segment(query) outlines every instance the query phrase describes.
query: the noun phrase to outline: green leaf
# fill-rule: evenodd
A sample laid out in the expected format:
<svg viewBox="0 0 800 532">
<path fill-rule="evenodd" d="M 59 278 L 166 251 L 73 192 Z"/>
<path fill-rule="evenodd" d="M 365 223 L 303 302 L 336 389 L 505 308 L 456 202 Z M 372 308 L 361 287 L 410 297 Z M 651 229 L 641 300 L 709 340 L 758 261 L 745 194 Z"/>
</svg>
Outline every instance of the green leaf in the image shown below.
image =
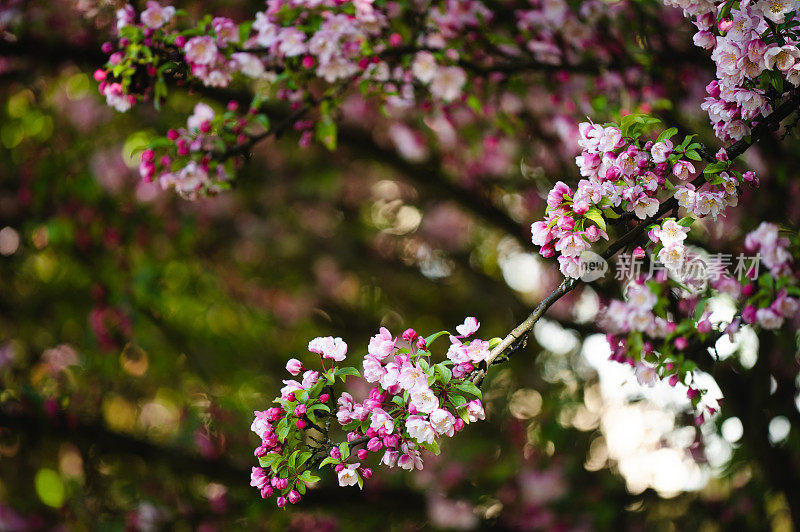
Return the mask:
<svg viewBox="0 0 800 532">
<path fill-rule="evenodd" d="M 296 464 L 298 456 L 300 452 L 299 450 L 295 450 L 289 457 L 288 462 L 289 467 L 293 469 L 296 468 Z"/>
<path fill-rule="evenodd" d="M 326 405 L 321 403 L 318 403 L 311 406 L 307 408 L 307 413 L 309 413 L 316 410 L 322 410 L 328 413 L 332 413 L 331 412 L 330 408 Z"/>
<path fill-rule="evenodd" d="M 267 115 L 263 114 L 259 114 L 255 115 L 255 120 L 264 127 L 265 130 L 269 131 L 270 129 L 270 121 Z"/>
<path fill-rule="evenodd" d="M 457 408 L 467 403 L 467 400 L 463 396 L 454 394 L 454 395 L 449 396 L 449 401 L 453 404 L 455 408 Z"/>
<path fill-rule="evenodd" d="M 350 375 L 351 376 L 359 377 L 361 376 L 359 372 L 356 368 L 352 367 L 344 367 L 337 369 L 335 375 L 342 378 L 340 380 L 344 381 L 346 376 Z"/>
<path fill-rule="evenodd" d="M 341 454 L 341 458 L 342 460 L 346 460 L 350 455 L 349 443 L 347 442 L 344 442 L 340 443 L 339 448 Z"/>
<path fill-rule="evenodd" d="M 239 42 L 244 43 L 248 38 L 250 34 L 253 23 L 253 21 L 248 21 L 239 25 L 238 33 L 239 35 Z"/>
<path fill-rule="evenodd" d="M 435 371 L 442 377 L 442 381 L 446 384 L 449 383 L 452 377 L 452 371 L 447 367 L 440 363 L 435 365 Z"/>
<path fill-rule="evenodd" d="M 470 95 L 467 100 L 467 105 L 472 109 L 479 115 L 483 114 L 483 106 L 481 100 L 474 95 Z"/>
<path fill-rule="evenodd" d="M 728 165 L 726 162 L 717 162 L 706 165 L 703 171 L 704 174 L 714 174 L 726 169 Z"/>
<path fill-rule="evenodd" d="M 678 225 L 680 225 L 684 227 L 691 227 L 695 220 L 693 217 L 684 217 L 677 221 Z"/>
<path fill-rule="evenodd" d="M 448 331 L 440 331 L 438 332 L 433 334 L 425 338 L 426 345 L 429 348 L 432 343 L 438 338 L 443 335 L 448 334 L 446 335 L 450 335 L 452 334 Z"/>
<path fill-rule="evenodd" d="M 695 322 L 699 322 L 702 316 L 705 309 L 707 303 L 707 299 L 700 299 L 697 304 L 695 310 L 694 314 L 694 318 Z"/>
<path fill-rule="evenodd" d="M 698 152 L 693 150 L 690 150 L 685 153 L 686 157 L 693 160 L 697 161 L 701 161 L 702 159 Z"/>
<path fill-rule="evenodd" d="M 323 144 L 328 150 L 332 151 L 336 149 L 337 143 L 337 125 L 331 118 L 327 117 L 318 122 L 316 126 L 316 139 Z"/>
<path fill-rule="evenodd" d="M 603 217 L 602 213 L 599 209 L 595 207 L 591 207 L 583 216 L 596 224 L 601 230 L 605 232 L 607 228 L 606 223 Z"/>
<path fill-rule="evenodd" d="M 678 133 L 678 132 L 677 128 L 673 127 L 662 132 L 658 137 L 656 141 L 656 142 L 660 142 L 666 139 L 670 139 L 673 136 Z"/>
<path fill-rule="evenodd" d="M 482 396 L 481 391 L 475 384 L 467 380 L 456 384 L 455 388 L 456 388 L 464 392 L 469 393 L 476 396 L 480 398 Z"/>
<path fill-rule="evenodd" d="M 148 148 L 152 149 L 167 148 L 173 146 L 173 142 L 165 137 L 157 137 L 153 139 L 148 143 Z"/>
<path fill-rule="evenodd" d="M 320 463 L 319 467 L 320 469 L 326 465 L 334 463 L 338 464 L 340 462 L 339 460 L 332 457 L 328 456 Z"/>
<path fill-rule="evenodd" d="M 435 455 L 439 455 L 441 451 L 438 442 L 437 443 L 435 439 L 432 443 L 420 443 L 421 446 Z"/>
</svg>

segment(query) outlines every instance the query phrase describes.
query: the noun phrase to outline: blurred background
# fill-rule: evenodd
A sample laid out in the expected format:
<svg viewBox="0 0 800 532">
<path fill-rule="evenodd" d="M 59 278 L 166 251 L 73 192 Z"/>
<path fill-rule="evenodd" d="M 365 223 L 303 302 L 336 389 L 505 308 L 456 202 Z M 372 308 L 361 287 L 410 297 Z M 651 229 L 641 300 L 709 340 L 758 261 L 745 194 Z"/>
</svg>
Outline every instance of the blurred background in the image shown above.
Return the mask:
<svg viewBox="0 0 800 532">
<path fill-rule="evenodd" d="M 478 316 L 483 337 L 502 336 L 560 281 L 560 273 L 529 244 L 529 225 L 545 210 L 542 196 L 557 179 L 576 183 L 576 124 L 590 116 L 599 123 L 631 111 L 651 112 L 717 146 L 700 106 L 704 85 L 713 78 L 710 60 L 691 44 L 692 29 L 678 11 L 649 1 L 562 4 L 577 14 L 572 30 L 603 46 L 579 51 L 594 71 L 523 72 L 490 100 L 512 118 L 502 125 L 459 107 L 437 118 L 383 116 L 375 104 L 355 94 L 344 105 L 338 150 L 301 146 L 291 133 L 258 146 L 233 191 L 192 203 L 139 180 L 137 151 L 153 136 L 184 122 L 201 95 L 174 89 L 162 113 L 142 104 L 123 115 L 104 106 L 91 73 L 105 61 L 99 45 L 110 37 L 117 2 L 80 0 L 10 0 L 0 10 L 0 530 L 74 529 L 333 530 L 395 529 L 638 530 L 790 529 L 789 503 L 798 483 L 797 366 L 794 335 L 763 340 L 745 332 L 728 351 L 738 370 L 725 382 L 738 391 L 717 419 L 698 428 L 692 424 L 684 392 L 663 385 L 643 390 L 629 368 L 608 361 L 608 346 L 593 325 L 605 297 L 616 296 L 613 283 L 586 288 L 561 301 L 537 327 L 527 347 L 492 373 L 484 389 L 488 417 L 448 441 L 440 458 L 428 457 L 423 473 L 380 469 L 362 493 L 326 477 L 298 506 L 281 511 L 247 485 L 257 437 L 249 431 L 253 411 L 266 408 L 279 389 L 290 356 L 314 364 L 306 343 L 317 335 L 342 336 L 357 358 L 380 325 L 397 334 L 412 326 L 426 334 Z M 796 224 L 800 210 L 786 195 L 797 194 L 798 143 L 789 137 L 746 154 L 763 185 L 718 223 L 700 223 L 704 244 L 720 250 L 739 249 L 742 235 L 763 219 Z M 263 2 L 180 2 L 194 20 L 209 12 L 245 21 Z M 721 300 L 717 320 L 731 311 Z M 202 99 L 221 108 L 226 100 Z"/>
</svg>

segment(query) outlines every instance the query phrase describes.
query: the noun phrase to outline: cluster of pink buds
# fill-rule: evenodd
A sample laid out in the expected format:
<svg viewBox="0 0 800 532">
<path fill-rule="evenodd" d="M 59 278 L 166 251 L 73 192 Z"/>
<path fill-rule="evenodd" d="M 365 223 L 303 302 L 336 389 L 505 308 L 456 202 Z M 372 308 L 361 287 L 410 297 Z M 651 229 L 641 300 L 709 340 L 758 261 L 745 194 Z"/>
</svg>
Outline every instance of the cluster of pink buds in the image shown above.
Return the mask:
<svg viewBox="0 0 800 532">
<path fill-rule="evenodd" d="M 470 379 L 474 370 L 487 361 L 491 343 L 471 337 L 481 325 L 471 316 L 456 328 L 457 336 L 443 330 L 426 338 L 410 328 L 396 338 L 384 327 L 371 340 L 363 360 L 364 380 L 374 385 L 365 399 L 359 402 L 348 392 L 342 392 L 336 402 L 338 409 L 333 413 L 332 391 L 337 379 L 343 382 L 349 376 L 361 376 L 355 368 L 337 366 L 347 357 L 347 345 L 341 338 L 323 337 L 313 339 L 308 346 L 310 352 L 320 355 L 321 371 L 307 369 L 299 359 L 290 359 L 285 368 L 295 379 L 286 379 L 275 407 L 256 413 L 251 429 L 262 439 L 254 453 L 261 465 L 252 470 L 251 483 L 265 498 L 277 493 L 277 506 L 298 502 L 309 484 L 320 479 L 311 470 L 331 465 L 337 474 L 340 486 L 361 485 L 373 475 L 373 469 L 362 465 L 370 459 L 370 454 L 381 453 L 375 460 L 376 464 L 410 470 L 423 469 L 423 451 L 439 453 L 439 436 L 451 437 L 468 423 L 485 419 L 480 390 Z M 451 343 L 445 361 L 434 363 L 431 359 L 430 345 L 446 333 Z M 346 435 L 338 445 L 332 441 L 331 422 L 334 417 Z M 326 360 L 333 362 L 326 368 Z"/>
</svg>

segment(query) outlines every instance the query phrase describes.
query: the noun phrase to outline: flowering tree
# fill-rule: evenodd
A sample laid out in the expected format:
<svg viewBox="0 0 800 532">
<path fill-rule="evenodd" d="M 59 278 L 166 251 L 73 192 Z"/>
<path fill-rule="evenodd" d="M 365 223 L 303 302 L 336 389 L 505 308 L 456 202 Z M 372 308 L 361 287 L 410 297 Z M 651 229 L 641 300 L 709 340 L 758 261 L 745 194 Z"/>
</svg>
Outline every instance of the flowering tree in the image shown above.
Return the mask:
<svg viewBox="0 0 800 532">
<path fill-rule="evenodd" d="M 733 416 L 745 426 L 744 442 L 770 489 L 782 494 L 794 523 L 800 522 L 797 440 L 795 329 L 800 292 L 795 261 L 800 243 L 792 214 L 759 205 L 763 183 L 773 178 L 745 158 L 754 149 L 778 149 L 796 123 L 788 120 L 800 107 L 800 67 L 795 2 L 671 2 L 667 5 L 545 2 L 398 2 L 268 1 L 265 7 L 231 17 L 197 14 L 153 1 L 114 11 L 114 37 L 100 46 L 107 62 L 92 74 L 106 105 L 123 114 L 164 110 L 187 89 L 199 98 L 180 119 L 135 142 L 142 190 L 172 189 L 186 201 L 221 201 L 253 165 L 250 160 L 288 137 L 302 150 L 344 151 L 377 159 L 517 239 L 518 255 L 533 245 L 559 272 L 555 284 L 544 274 L 537 284 L 547 288 L 522 322 L 488 340 L 476 338 L 481 323 L 493 318 L 476 312 L 453 329 L 434 332 L 441 320 L 429 318 L 400 334 L 382 326 L 361 350 L 336 335 L 306 339 L 308 354 L 285 363 L 289 377 L 273 402 L 256 411 L 251 427 L 258 437 L 250 484 L 281 507 L 299 502 L 322 479 L 317 471 L 332 468 L 340 486 L 363 485 L 378 467 L 422 470 L 428 457 L 441 454 L 442 436 L 452 437 L 486 417 L 484 397 L 495 372 L 523 357 L 530 336 L 551 307 L 595 297 L 603 307 L 590 327 L 561 311 L 562 323 L 586 336 L 601 332 L 612 361 L 630 367 L 641 387 L 663 384 L 686 395 L 680 410 L 697 435 L 693 450 L 701 459 L 709 427 Z M 131 336 L 123 310 L 100 304 L 91 322 L 99 338 L 114 346 L 116 336 Z M 405 258 L 429 277 L 447 277 L 449 265 L 426 244 L 416 242 Z M 377 224 L 402 236 L 415 213 L 399 206 Z M 754 364 L 720 353 L 731 344 L 737 350 L 756 332 L 760 352 Z M 713 131 L 693 118 L 688 125 L 674 110 L 680 97 L 708 114 Z M 27 54 L 24 31 L 0 50 L 12 59 Z M 708 54 L 685 45 L 694 24 L 694 44 L 709 51 L 716 70 L 714 79 L 700 66 Z M 691 80 L 670 89 L 670 65 L 683 64 Z M 528 182 L 495 184 L 499 176 L 516 175 L 520 159 Z M 55 373 L 73 363 L 63 350 L 51 356 Z M 662 22 L 649 34 L 630 14 Z M 764 215 L 736 218 L 745 205 Z M 547 175 L 574 176 L 552 184 Z"/>
</svg>

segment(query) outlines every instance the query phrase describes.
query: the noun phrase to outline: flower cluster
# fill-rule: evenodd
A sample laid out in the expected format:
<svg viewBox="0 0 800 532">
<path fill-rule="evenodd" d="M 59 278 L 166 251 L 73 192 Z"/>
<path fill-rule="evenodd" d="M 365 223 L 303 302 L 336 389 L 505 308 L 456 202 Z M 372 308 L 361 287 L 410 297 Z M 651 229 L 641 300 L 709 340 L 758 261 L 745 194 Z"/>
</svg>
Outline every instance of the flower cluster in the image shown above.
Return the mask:
<svg viewBox="0 0 800 532">
<path fill-rule="evenodd" d="M 764 221 L 757 229 L 746 236 L 743 247 L 757 258 L 741 281 L 726 275 L 714 276 L 702 285 L 695 285 L 694 290 L 687 290 L 687 279 L 673 279 L 663 270 L 652 280 L 638 279 L 627 286 L 625 300 L 610 300 L 599 324 L 608 333 L 607 339 L 611 348 L 611 359 L 634 367 L 639 382 L 651 386 L 664 378 L 671 387 L 683 382 L 688 388 L 687 393 L 698 411 L 697 419 L 701 421 L 714 412 L 701 402 L 706 391 L 693 384 L 692 373 L 696 368 L 696 356 L 704 356 L 709 340 L 712 347 L 721 335 L 727 334 L 732 342 L 742 325 L 755 325 L 767 330 L 778 329 L 797 316 L 800 309 L 800 278 L 797 274 L 790 249 L 797 246 L 797 237 L 781 237 L 776 225 Z M 712 323 L 705 307 L 707 300 L 723 294 L 733 299 L 737 310 L 730 321 Z M 668 219 L 656 233 L 658 237 L 678 245 L 683 245 L 687 229 Z M 709 269 L 716 269 L 713 255 L 703 259 Z M 767 271 L 758 272 L 762 263 Z"/>
<path fill-rule="evenodd" d="M 699 173 L 692 161 L 702 160 L 697 150 L 702 147 L 689 136 L 678 146 L 669 139 L 677 132 L 674 128 L 665 131 L 654 141 L 641 139 L 642 129 L 658 121 L 639 115 L 628 115 L 622 119 L 621 126 L 583 123 L 579 126 L 579 144 L 583 149 L 576 162 L 582 176 L 574 193 L 568 185 L 559 181 L 548 195 L 545 220 L 532 223 L 532 242 L 541 247 L 541 256 L 552 257 L 557 252 L 561 272 L 567 277 L 578 278 L 581 274 L 580 255 L 601 238 L 608 239 L 606 219 L 618 219 L 627 211 L 642 221 L 656 215 L 663 200 L 656 196 L 664 190 L 677 198 L 680 206 L 694 216 L 715 218 L 724 208 L 738 203 L 738 189 L 743 181 L 755 182 L 754 173 L 740 174 L 729 170 L 729 164 L 723 150 L 718 155 L 718 161 L 705 167 L 703 174 L 710 187 L 699 191 L 694 184 Z M 666 262 L 675 263 L 683 258 L 681 241 L 685 236 L 685 231 L 675 229 L 673 223 L 651 232 L 654 241 L 664 247 L 659 256 Z"/>
<path fill-rule="evenodd" d="M 214 194 L 229 187 L 232 172 L 239 160 L 230 158 L 231 151 L 222 150 L 224 146 L 229 145 L 228 150 L 235 151 L 237 146 L 246 145 L 253 137 L 265 133 L 269 126 L 265 116 L 254 112 L 242 117 L 237 116 L 238 103 L 232 101 L 224 114 L 218 115 L 209 105 L 198 103 L 184 128 L 169 130 L 165 138 L 157 138 L 143 151 L 139 168 L 141 177 L 148 182 L 156 180 L 163 189 L 172 188 L 184 198 L 195 199 L 201 196 Z"/>
<path fill-rule="evenodd" d="M 289 360 L 286 369 L 292 376 L 301 376 L 300 380 L 286 379 L 275 407 L 256 413 L 251 429 L 262 439 L 255 451 L 261 465 L 252 469 L 251 485 L 259 489 L 263 498 L 277 494 L 277 506 L 298 502 L 309 484 L 320 480 L 311 470 L 329 465 L 333 466 L 341 486 L 362 485 L 373 473 L 371 468 L 363 465 L 372 453 L 381 455 L 375 461 L 381 465 L 412 470 L 423 468 L 423 450 L 439 454 L 439 436 L 451 437 L 468 423 L 485 418 L 480 389 L 469 379 L 474 368 L 488 358 L 490 343 L 476 338 L 469 339 L 479 328 L 478 320 L 471 317 L 456 328 L 457 336 L 442 331 L 424 339 L 411 328 L 396 338 L 384 327 L 370 341 L 363 362 L 363 379 L 374 385 L 365 399 L 359 402 L 348 392 L 342 392 L 334 403 L 333 388 L 339 378 L 343 383 L 347 376 L 360 376 L 358 369 L 336 366 L 347 357 L 347 344 L 340 338 L 327 337 L 314 339 L 309 344 L 309 351 L 320 355 L 322 372 L 306 369 L 298 359 Z M 436 363 L 431 362 L 430 344 L 445 333 L 451 337 L 446 360 Z M 331 422 L 334 417 L 346 434 L 345 440 L 337 445 L 333 441 Z M 325 360 L 332 360 L 331 367 L 326 368 Z"/>
<path fill-rule="evenodd" d="M 795 86 L 800 85 L 800 51 L 796 32 L 797 14 L 800 4 L 795 0 L 761 0 L 754 2 L 664 0 L 666 4 L 683 8 L 686 16 L 691 17 L 698 30 L 694 37 L 695 44 L 712 51 L 711 56 L 716 66 L 717 79 L 711 82 L 706 89 L 709 95 L 701 107 L 707 111 L 716 134 L 723 141 L 739 140 L 749 135 L 752 123 L 772 111 L 767 92 L 772 87 L 779 96 L 784 92 L 783 79 Z"/>
</svg>

